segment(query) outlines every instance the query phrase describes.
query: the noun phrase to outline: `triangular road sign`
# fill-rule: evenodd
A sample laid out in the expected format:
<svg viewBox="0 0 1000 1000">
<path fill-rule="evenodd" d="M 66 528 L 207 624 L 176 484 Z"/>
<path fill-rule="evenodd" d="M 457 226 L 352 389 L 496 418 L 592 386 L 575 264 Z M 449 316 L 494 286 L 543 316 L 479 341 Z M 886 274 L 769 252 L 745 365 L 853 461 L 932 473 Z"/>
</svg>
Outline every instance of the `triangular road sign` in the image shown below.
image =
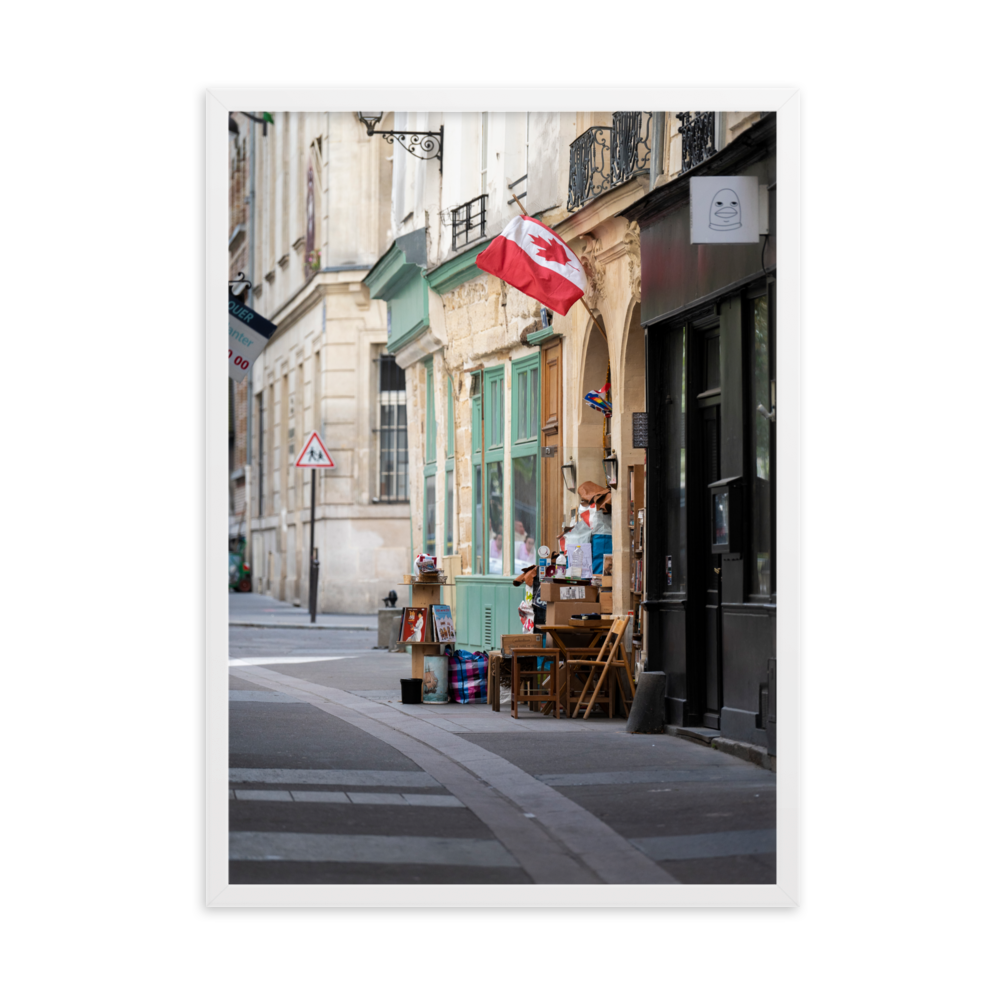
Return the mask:
<svg viewBox="0 0 1000 1000">
<path fill-rule="evenodd" d="M 327 450 L 318 433 L 314 431 L 307 440 L 294 466 L 301 468 L 322 468 L 335 469 L 335 463 Z"/>
</svg>

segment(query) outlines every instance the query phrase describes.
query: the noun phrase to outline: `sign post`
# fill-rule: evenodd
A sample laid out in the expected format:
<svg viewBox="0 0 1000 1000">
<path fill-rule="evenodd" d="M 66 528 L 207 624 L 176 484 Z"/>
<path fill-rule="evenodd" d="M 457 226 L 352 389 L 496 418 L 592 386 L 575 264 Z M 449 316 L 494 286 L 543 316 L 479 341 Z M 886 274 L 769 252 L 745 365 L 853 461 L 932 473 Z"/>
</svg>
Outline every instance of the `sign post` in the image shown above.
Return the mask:
<svg viewBox="0 0 1000 1000">
<path fill-rule="evenodd" d="M 319 567 L 319 561 L 314 536 L 316 496 L 316 469 L 334 469 L 336 466 L 318 433 L 315 431 L 310 434 L 295 463 L 296 468 L 307 468 L 311 470 L 310 558 L 309 597 L 309 610 L 311 623 L 315 623 L 317 610 Z"/>
</svg>

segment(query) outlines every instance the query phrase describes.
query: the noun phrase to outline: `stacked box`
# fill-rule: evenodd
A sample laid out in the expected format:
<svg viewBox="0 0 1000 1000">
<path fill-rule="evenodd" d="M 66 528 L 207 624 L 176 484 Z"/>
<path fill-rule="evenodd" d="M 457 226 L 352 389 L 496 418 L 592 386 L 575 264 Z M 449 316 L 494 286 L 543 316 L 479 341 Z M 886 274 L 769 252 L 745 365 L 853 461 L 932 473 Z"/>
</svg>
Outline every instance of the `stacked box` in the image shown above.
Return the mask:
<svg viewBox="0 0 1000 1000">
<path fill-rule="evenodd" d="M 539 598 L 547 604 L 552 603 L 580 602 L 595 603 L 598 599 L 599 587 L 592 585 L 575 584 L 562 582 L 545 581 L 541 584 L 539 590 Z"/>
<path fill-rule="evenodd" d="M 559 625 L 571 625 L 576 624 L 570 619 L 573 614 L 591 614 L 600 613 L 601 607 L 599 603 L 594 603 L 578 601 L 562 601 L 547 605 L 546 624 Z"/>
<path fill-rule="evenodd" d="M 602 584 L 599 596 L 599 600 L 602 612 L 606 614 L 612 613 L 613 607 L 612 588 L 613 578 L 611 574 L 606 574 L 601 577 Z"/>
</svg>

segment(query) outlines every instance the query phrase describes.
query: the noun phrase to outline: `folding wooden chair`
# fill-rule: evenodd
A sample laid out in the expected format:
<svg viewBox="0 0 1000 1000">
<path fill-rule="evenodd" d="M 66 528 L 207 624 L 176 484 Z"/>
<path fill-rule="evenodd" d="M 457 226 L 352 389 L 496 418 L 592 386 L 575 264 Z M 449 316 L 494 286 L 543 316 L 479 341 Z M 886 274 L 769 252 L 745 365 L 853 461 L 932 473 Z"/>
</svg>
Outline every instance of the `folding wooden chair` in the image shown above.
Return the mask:
<svg viewBox="0 0 1000 1000">
<path fill-rule="evenodd" d="M 565 674 L 560 668 L 561 654 L 557 648 L 512 648 L 511 653 L 511 712 L 514 718 L 518 718 L 518 705 L 526 703 L 529 707 L 538 704 L 546 714 L 551 710 L 558 719 L 563 693 L 567 690 Z M 569 702 L 567 697 L 563 714 L 569 715 Z"/>
<path fill-rule="evenodd" d="M 576 699 L 572 717 L 576 719 L 593 682 L 593 689 L 583 717 L 588 719 L 595 704 L 605 704 L 609 717 L 614 713 L 614 692 L 617 687 L 624 701 L 628 707 L 636 692 L 629 665 L 621 643 L 627 626 L 627 617 L 619 616 L 615 620 L 596 656 L 566 659 L 567 688 L 571 687 L 571 678 L 590 668 L 583 686 Z M 621 668 L 624 668 L 631 696 L 627 695 L 621 677 Z M 607 694 L 602 696 L 601 692 L 606 685 Z"/>
</svg>

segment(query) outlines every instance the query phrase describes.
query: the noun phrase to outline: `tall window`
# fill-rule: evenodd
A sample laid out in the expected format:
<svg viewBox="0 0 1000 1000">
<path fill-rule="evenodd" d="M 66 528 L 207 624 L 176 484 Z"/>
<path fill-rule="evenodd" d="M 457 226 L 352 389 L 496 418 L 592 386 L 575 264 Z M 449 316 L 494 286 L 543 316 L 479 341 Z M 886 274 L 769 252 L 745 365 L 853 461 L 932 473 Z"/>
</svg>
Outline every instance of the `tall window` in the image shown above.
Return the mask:
<svg viewBox="0 0 1000 1000">
<path fill-rule="evenodd" d="M 425 438 L 423 544 L 423 552 L 433 556 L 437 555 L 436 536 L 436 476 L 437 472 L 436 457 L 436 426 L 433 358 L 425 364 L 426 390 L 425 421 Z"/>
<path fill-rule="evenodd" d="M 266 443 L 265 434 L 265 413 L 264 392 L 259 392 L 255 401 L 258 418 L 258 434 L 256 454 L 257 458 L 257 483 L 258 505 L 258 516 L 263 517 L 265 513 L 265 471 L 266 467 L 265 454 Z"/>
<path fill-rule="evenodd" d="M 405 394 L 405 375 L 392 356 L 384 355 L 379 358 L 379 474 L 378 497 L 381 502 L 408 501 L 408 451 Z"/>
<path fill-rule="evenodd" d="M 444 530 L 445 538 L 444 555 L 449 556 L 454 554 L 455 527 L 454 523 L 456 506 L 455 501 L 455 475 L 454 466 L 455 444 L 454 421 L 454 392 L 452 380 L 449 375 L 448 382 L 447 413 L 447 447 L 445 467 L 445 515 Z"/>
<path fill-rule="evenodd" d="M 481 122 L 481 189 L 480 194 L 487 194 L 487 162 L 488 140 L 488 112 L 483 112 Z"/>
<path fill-rule="evenodd" d="M 535 355 L 515 362 L 512 367 L 512 438 L 511 447 L 512 469 L 512 563 L 515 576 L 538 561 L 536 555 L 538 533 L 540 452 L 539 447 L 539 356 Z"/>
<path fill-rule="evenodd" d="M 524 175 L 526 179 L 529 171 L 529 155 L 530 151 L 529 134 L 530 112 L 526 112 L 524 125 L 525 131 L 525 146 L 524 169 Z"/>
<path fill-rule="evenodd" d="M 481 422 L 480 397 L 473 400 L 473 468 L 476 524 L 475 533 L 474 565 L 476 572 L 497 575 L 503 574 L 503 513 L 504 435 L 504 367 L 501 365 L 487 370 L 480 375 L 481 396 L 485 406 L 485 420 Z M 483 454 L 481 426 L 485 432 L 486 505 L 487 533 L 485 544 L 482 536 L 483 516 Z"/>
<path fill-rule="evenodd" d="M 487 403 L 485 431 L 487 440 L 486 461 L 486 479 L 489 543 L 487 573 L 500 576 L 503 572 L 503 512 L 504 444 L 504 369 L 500 367 L 486 373 L 486 395 Z"/>
</svg>

